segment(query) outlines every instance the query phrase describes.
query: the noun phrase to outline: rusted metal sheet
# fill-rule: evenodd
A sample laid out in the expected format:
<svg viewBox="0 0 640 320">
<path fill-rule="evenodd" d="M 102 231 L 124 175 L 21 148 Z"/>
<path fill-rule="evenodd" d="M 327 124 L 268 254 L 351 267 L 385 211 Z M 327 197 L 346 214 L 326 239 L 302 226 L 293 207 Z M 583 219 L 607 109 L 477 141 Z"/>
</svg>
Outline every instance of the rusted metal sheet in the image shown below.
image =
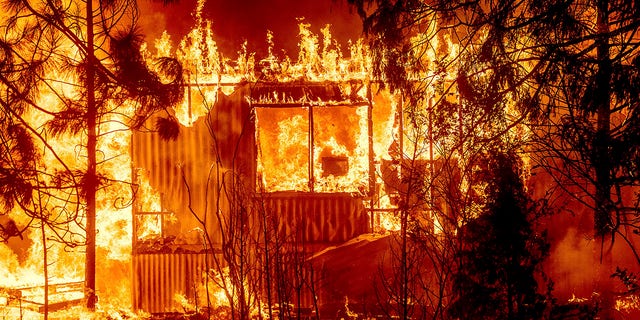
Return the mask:
<svg viewBox="0 0 640 320">
<path fill-rule="evenodd" d="M 167 313 L 184 311 L 175 299 L 175 295 L 180 294 L 190 300 L 194 300 L 197 287 L 202 283 L 203 275 L 207 265 L 206 261 L 207 253 L 183 253 L 179 254 L 139 254 L 133 255 L 133 299 L 134 309 L 141 310 L 151 313 Z"/>
<path fill-rule="evenodd" d="M 265 197 L 266 208 L 276 214 L 279 220 L 279 233 L 286 238 L 295 235 L 298 241 L 321 243 L 340 243 L 353 238 L 361 234 L 369 232 L 368 216 L 361 198 L 348 194 L 278 193 L 273 193 Z"/>
</svg>

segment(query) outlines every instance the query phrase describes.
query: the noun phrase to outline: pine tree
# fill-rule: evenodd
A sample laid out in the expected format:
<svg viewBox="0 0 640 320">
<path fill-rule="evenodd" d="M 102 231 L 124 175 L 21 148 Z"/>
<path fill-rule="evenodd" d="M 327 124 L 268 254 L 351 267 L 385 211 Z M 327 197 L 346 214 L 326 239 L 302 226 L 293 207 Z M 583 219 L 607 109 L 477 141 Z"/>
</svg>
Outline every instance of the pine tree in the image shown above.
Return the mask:
<svg viewBox="0 0 640 320">
<path fill-rule="evenodd" d="M 137 27 L 137 5 L 135 1 L 49 1 L 37 3 L 26 0 L 12 0 L 4 3 L 8 11 L 0 26 L 4 32 L 0 42 L 3 52 L 3 74 L 0 79 L 3 91 L 2 112 L 17 121 L 55 154 L 56 147 L 48 144 L 49 136 L 81 136 L 81 148 L 85 150 L 86 164 L 83 171 L 67 167 L 65 181 L 74 184 L 78 201 L 77 222 L 84 228 L 86 252 L 85 280 L 87 305 L 91 309 L 95 308 L 96 224 L 96 192 L 111 180 L 100 173 L 100 167 L 104 160 L 99 159 L 99 142 L 109 134 L 106 125 L 111 121 L 120 121 L 129 128 L 140 129 L 151 114 L 174 105 L 182 99 L 182 68 L 175 60 L 161 59 L 156 67 L 162 73 L 162 77 L 147 66 L 140 52 L 142 38 Z M 45 125 L 46 134 L 21 117 L 21 112 L 27 109 L 51 118 Z M 165 120 L 157 122 L 167 138 L 175 137 L 177 122 L 167 111 Z M 40 99 L 45 94 L 54 96 L 54 101 L 43 103 Z M 119 108 L 126 104 L 127 109 Z"/>
<path fill-rule="evenodd" d="M 545 295 L 540 293 L 538 281 L 541 277 L 541 263 L 548 254 L 549 248 L 544 236 L 534 230 L 533 223 L 538 215 L 538 209 L 525 193 L 518 169 L 521 165 L 512 154 L 498 153 L 490 156 L 487 191 L 488 200 L 481 215 L 468 223 L 462 228 L 459 237 L 462 242 L 462 248 L 457 257 L 458 263 L 453 282 L 454 299 L 449 309 L 451 315 L 458 319 L 541 319 L 547 303 Z"/>
</svg>

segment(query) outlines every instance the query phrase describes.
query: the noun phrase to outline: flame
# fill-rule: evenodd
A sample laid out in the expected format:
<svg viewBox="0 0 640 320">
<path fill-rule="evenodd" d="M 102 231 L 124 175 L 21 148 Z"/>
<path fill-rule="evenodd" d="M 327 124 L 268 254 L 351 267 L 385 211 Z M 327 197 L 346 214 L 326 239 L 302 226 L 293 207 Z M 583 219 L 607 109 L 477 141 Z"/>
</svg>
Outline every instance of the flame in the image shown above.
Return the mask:
<svg viewBox="0 0 640 320">
<path fill-rule="evenodd" d="M 310 191 L 310 183 L 316 192 L 352 192 L 363 193 L 367 189 L 369 165 L 368 144 L 367 107 L 335 107 L 313 107 L 314 124 L 309 123 L 309 107 L 280 109 L 276 108 L 258 108 L 256 112 L 257 116 L 257 133 L 260 153 L 258 167 L 265 190 L 270 192 L 291 190 L 300 191 Z M 313 126 L 314 141 L 313 148 L 313 177 L 309 177 L 309 134 L 311 124 Z M 341 161 L 343 167 L 331 172 L 324 166 L 331 160 Z"/>
<path fill-rule="evenodd" d="M 35 286 L 29 292 L 31 301 L 44 301 L 44 271 L 43 258 L 46 250 L 47 259 L 48 285 L 53 286 L 68 283 L 82 282 L 84 278 L 84 247 L 68 247 L 54 239 L 63 236 L 66 241 L 79 245 L 83 243 L 84 207 L 72 205 L 80 201 L 77 189 L 56 188 L 56 172 L 66 172 L 64 165 L 73 173 L 86 169 L 86 151 L 82 135 L 63 134 L 59 138 L 41 134 L 53 151 L 46 147 L 43 141 L 36 139 L 37 148 L 42 156 L 42 162 L 37 165 L 39 172 L 37 183 L 50 188 L 47 194 L 34 192 L 34 210 L 53 219 L 59 223 L 77 214 L 76 218 L 55 233 L 51 227 L 45 227 L 46 244 L 42 242 L 42 227 L 38 220 L 31 221 L 20 209 L 14 209 L 9 215 L 21 227 L 31 225 L 23 234 L 25 240 L 14 240 L 17 246 L 26 250 L 18 255 L 6 246 L 0 244 L 0 271 L 3 275 L 0 280 L 0 287 L 18 289 Z M 127 120 L 117 115 L 130 114 L 131 106 L 126 105 L 109 107 L 113 114 L 102 119 L 99 129 L 101 137 L 98 143 L 98 171 L 109 179 L 97 194 L 97 249 L 99 256 L 97 275 L 100 295 L 108 298 L 104 300 L 103 307 L 110 303 L 130 305 L 130 289 L 128 269 L 131 249 L 131 212 L 128 203 L 132 196 L 129 185 L 131 177 L 129 149 L 130 133 L 123 124 Z M 48 69 L 45 76 L 41 94 L 37 96 L 36 105 L 52 113 L 61 111 L 68 97 L 79 96 L 77 75 L 61 70 Z M 25 120 L 40 132 L 47 121 L 51 120 L 52 116 L 35 110 L 31 110 L 24 115 Z M 52 304 L 56 299 L 73 300 L 84 295 L 82 285 L 73 291 L 63 295 L 50 292 L 49 300 Z M 71 59 L 79 59 L 77 50 L 70 43 L 61 43 L 60 49 Z M 115 281 L 119 286 L 111 286 Z"/>
<path fill-rule="evenodd" d="M 636 295 L 630 295 L 628 296 L 622 297 L 616 300 L 615 307 L 616 310 L 624 312 L 635 311 L 639 310 L 640 308 L 640 298 Z"/>
<path fill-rule="evenodd" d="M 344 305 L 345 313 L 347 317 L 352 318 L 357 318 L 358 316 L 358 314 L 350 310 L 348 296 L 345 296 L 344 299 L 345 300 Z"/>
<path fill-rule="evenodd" d="M 390 212 L 387 212 L 380 215 L 378 224 L 375 226 L 378 231 L 388 231 L 392 232 L 401 230 L 401 220 L 394 211 Z"/>
<path fill-rule="evenodd" d="M 106 161 L 100 167 L 100 171 L 112 179 L 124 181 L 125 187 L 120 183 L 109 185 L 98 193 L 97 209 L 97 249 L 100 253 L 97 274 L 100 293 L 106 296 L 103 307 L 109 304 L 122 302 L 125 306 L 130 303 L 130 288 L 128 271 L 115 271 L 124 269 L 128 270 L 131 248 L 131 208 L 118 209 L 131 197 L 125 182 L 130 180 L 129 135 L 128 131 L 120 131 L 109 136 L 113 139 L 102 140 L 98 148 Z M 43 264 L 44 244 L 42 240 L 41 231 L 36 223 L 24 233 L 25 238 L 22 242 L 26 245 L 31 242 L 23 262 L 6 246 L 0 245 L 0 269 L 4 275 L 0 281 L 0 287 L 15 289 L 29 287 L 37 287 L 29 290 L 29 295 L 22 298 L 37 302 L 44 302 L 44 277 Z M 66 283 L 82 282 L 84 278 L 84 254 L 82 248 L 73 250 L 57 242 L 48 240 L 46 252 L 48 264 L 48 285 L 53 286 Z M 84 165 L 83 153 L 79 147 L 81 142 L 79 137 L 66 136 L 58 139 L 49 138 L 48 143 L 54 147 L 57 153 L 71 169 L 81 169 Z M 65 219 L 65 210 L 76 210 L 64 207 L 64 201 L 51 198 L 42 210 L 52 216 L 59 215 L 61 219 Z M 81 299 L 84 294 L 81 285 L 73 291 L 63 294 L 50 292 L 49 303 Z M 62 169 L 51 152 L 44 152 L 45 164 L 42 169 L 51 172 Z M 11 214 L 18 225 L 23 226 L 28 223 L 22 213 L 15 210 Z M 75 195 L 59 190 L 56 195 L 62 199 L 71 196 L 71 201 Z M 79 224 L 68 225 L 69 230 L 81 234 L 82 230 Z M 110 124 L 102 128 L 106 133 L 116 129 Z M 54 234 L 46 229 L 47 239 L 54 238 Z M 43 120 L 35 116 L 32 121 L 37 123 Z M 80 238 L 72 238 L 68 240 L 80 242 Z M 44 178 L 43 183 L 53 183 Z M 115 281 L 120 285 L 110 286 Z M 108 282 L 103 276 L 109 277 Z"/>
<path fill-rule="evenodd" d="M 326 25 L 321 31 L 323 35 L 322 42 L 322 49 L 320 49 L 319 37 L 310 30 L 310 24 L 304 23 L 299 23 L 299 38 L 300 36 L 298 60 L 297 63 L 290 67 L 290 73 L 279 80 L 284 81 L 302 78 L 312 81 L 332 81 L 336 82 L 354 80 L 366 80 L 369 76 L 371 61 L 361 39 L 349 45 L 350 57 L 344 57 L 338 44 L 332 38 L 330 31 L 330 25 Z"/>
<path fill-rule="evenodd" d="M 332 36 L 329 25 L 322 27 L 320 36 L 313 33 L 310 24 L 302 22 L 298 25 L 299 51 L 296 59 L 274 54 L 273 34 L 267 31 L 268 56 L 256 62 L 255 54 L 247 52 L 247 44 L 240 49 L 235 59 L 226 58 L 218 49 L 211 23 L 202 17 L 203 0 L 199 0 L 195 14 L 196 23 L 193 29 L 174 46 L 170 37 L 165 31 L 153 44 L 154 53 L 146 43 L 140 50 L 153 69 L 153 60 L 165 56 L 174 56 L 182 63 L 187 75 L 185 93 L 189 98 L 174 108 L 175 115 L 183 125 L 189 126 L 212 109 L 220 89 L 227 94 L 234 90 L 234 83 L 272 81 L 282 83 L 301 81 L 313 83 L 331 82 L 340 84 L 349 101 L 321 101 L 297 100 L 280 91 L 258 99 L 264 103 L 297 103 L 305 107 L 289 108 L 256 108 L 257 136 L 259 152 L 258 169 L 261 183 L 265 191 L 344 192 L 370 196 L 370 175 L 375 176 L 376 185 L 384 185 L 380 172 L 380 161 L 400 159 L 410 151 L 411 146 L 404 144 L 405 150 L 393 150 L 404 137 L 399 131 L 399 98 L 386 93 L 374 94 L 370 101 L 367 88 L 371 85 L 371 58 L 362 39 L 350 42 L 344 52 Z M 99 171 L 115 181 L 98 192 L 98 231 L 97 242 L 101 269 L 98 275 L 109 279 L 97 279 L 107 286 L 115 282 L 122 283 L 116 288 L 109 288 L 100 301 L 130 306 L 130 287 L 128 271 L 123 271 L 131 261 L 132 209 L 127 200 L 134 196 L 130 184 L 134 179 L 138 187 L 136 210 L 140 212 L 162 212 L 161 195 L 151 187 L 144 171 L 135 178 L 131 176 L 129 146 L 131 133 L 118 123 L 126 122 L 118 117 L 106 119 L 99 129 L 102 134 L 98 148 L 101 152 Z M 27 237 L 33 241 L 24 262 L 20 263 L 16 253 L 5 246 L 0 246 L 0 268 L 7 275 L 0 280 L 0 288 L 43 284 L 42 259 L 45 244 L 41 243 L 37 228 L 27 230 Z M 66 252 L 62 246 L 47 242 L 51 282 L 70 282 L 83 280 L 84 255 L 80 251 Z M 38 104 L 57 112 L 63 103 L 55 92 L 71 97 L 79 95 L 75 85 L 79 81 L 74 75 L 52 70 L 60 81 L 50 81 L 51 90 L 38 97 Z M 61 158 L 73 171 L 85 168 L 82 136 L 68 136 L 48 140 Z M 448 37 L 428 39 L 419 36 L 413 40 L 423 45 L 413 48 L 427 52 L 422 57 L 426 66 L 439 59 L 454 59 L 458 50 Z M 379 209 L 377 224 L 383 230 L 399 231 L 400 223 L 396 215 L 397 207 L 391 200 L 394 195 L 382 190 L 375 196 L 375 207 Z M 143 239 L 161 234 L 162 216 L 149 214 L 136 221 L 138 238 Z M 219 307 L 228 304 L 227 297 L 220 287 L 209 286 L 209 295 Z M 44 152 L 43 171 L 59 170 L 58 161 L 51 152 Z M 28 120 L 38 129 L 51 117 L 33 112 Z M 79 52 L 70 43 L 64 45 L 68 57 L 79 59 Z M 416 73 L 415 78 L 440 77 L 431 67 L 428 72 Z M 230 286 L 228 275 L 218 274 L 213 282 Z M 111 107 L 125 115 L 132 113 L 130 105 Z M 191 307 L 185 297 L 177 295 L 176 300 L 186 308 Z M 11 215 L 22 225 L 28 223 L 17 211 Z M 53 211 L 58 204 L 53 201 L 49 210 Z M 81 233 L 81 225 L 76 225 L 74 230 Z M 374 124 L 373 132 L 369 132 L 370 121 Z M 377 172 L 369 172 L 372 164 Z M 310 133 L 314 144 L 310 147 Z M 308 116 L 313 111 L 313 122 Z M 360 86 L 350 86 L 354 83 L 364 84 Z"/>
<path fill-rule="evenodd" d="M 258 163 L 258 170 L 263 178 L 261 182 L 265 190 L 272 191 L 282 191 L 291 190 L 308 191 L 308 117 L 306 111 L 301 109 L 256 109 L 257 133 L 259 137 L 260 159 Z"/>
<path fill-rule="evenodd" d="M 367 107 L 358 107 L 354 110 L 350 108 L 317 108 L 314 117 L 315 140 L 314 149 L 314 176 L 319 192 L 363 192 L 367 189 L 369 165 L 368 156 L 368 140 Z M 324 173 L 322 166 L 322 158 L 329 156 L 337 156 L 347 158 L 348 170 L 346 174 L 337 176 Z"/>
<path fill-rule="evenodd" d="M 203 84 L 222 84 L 227 83 L 236 84 L 244 81 L 273 80 L 280 82 L 289 82 L 303 79 L 316 82 L 327 81 L 345 82 L 351 80 L 367 80 L 370 73 L 371 60 L 367 53 L 367 49 L 362 39 L 349 43 L 349 57 L 345 57 L 336 41 L 331 38 L 330 25 L 325 26 L 321 31 L 322 35 L 322 45 L 318 36 L 310 30 L 310 24 L 304 23 L 299 23 L 299 50 L 296 63 L 288 56 L 277 57 L 273 51 L 273 34 L 267 30 L 266 40 L 269 54 L 258 62 L 260 66 L 256 66 L 255 54 L 247 52 L 246 42 L 238 53 L 237 59 L 230 59 L 219 52 L 211 22 L 203 19 L 197 12 L 196 26 L 179 42 L 177 49 L 173 53 L 170 38 L 165 32 L 159 40 L 155 41 L 156 54 L 151 54 L 144 46 L 144 55 L 149 60 L 156 56 L 165 56 L 174 55 L 182 64 L 189 77 L 188 81 L 194 85 Z M 229 94 L 233 91 L 232 87 L 220 86 Z M 274 78 L 265 79 L 265 75 Z"/>
<path fill-rule="evenodd" d="M 184 313 L 196 313 L 207 312 L 211 315 L 215 314 L 215 318 L 224 319 L 232 317 L 230 308 L 231 304 L 239 302 L 230 299 L 238 299 L 234 294 L 242 289 L 236 288 L 231 280 L 228 267 L 222 269 L 221 272 L 215 270 L 211 270 L 202 274 L 203 281 L 198 284 L 196 298 L 189 298 L 182 294 L 174 294 L 174 300 Z M 257 301 L 252 305 L 250 310 L 251 318 L 257 318 L 260 314 L 260 310 L 258 306 L 261 302 Z M 248 286 L 245 282 L 243 290 L 248 290 Z"/>
</svg>

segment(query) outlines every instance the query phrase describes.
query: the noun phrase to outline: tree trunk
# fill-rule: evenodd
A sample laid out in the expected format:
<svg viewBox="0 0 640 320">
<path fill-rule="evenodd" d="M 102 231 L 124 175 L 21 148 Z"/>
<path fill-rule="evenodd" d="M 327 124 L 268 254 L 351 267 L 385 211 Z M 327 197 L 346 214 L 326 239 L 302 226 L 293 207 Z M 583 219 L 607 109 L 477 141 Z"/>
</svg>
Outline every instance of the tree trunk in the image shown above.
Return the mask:
<svg viewBox="0 0 640 320">
<path fill-rule="evenodd" d="M 401 310 L 400 319 L 404 320 L 409 319 L 408 301 L 409 299 L 409 287 L 408 289 L 409 283 L 408 276 L 409 270 L 408 261 L 408 256 L 407 252 L 408 248 L 407 239 L 408 235 L 407 231 L 408 223 L 409 208 L 408 210 L 409 195 L 407 195 L 405 207 L 401 211 L 401 259 L 400 263 L 401 281 L 401 298 L 400 296 Z"/>
<path fill-rule="evenodd" d="M 87 32 L 86 84 L 87 94 L 87 170 L 83 187 L 83 191 L 86 198 L 86 245 L 85 278 L 85 297 L 87 301 L 87 308 L 94 311 L 97 300 L 95 279 L 96 255 L 96 201 L 97 179 L 96 169 L 97 135 L 97 111 L 94 87 L 95 70 L 93 65 L 95 60 L 94 53 L 93 8 L 92 0 L 88 0 L 86 10 Z"/>
<path fill-rule="evenodd" d="M 46 225 L 43 220 L 41 223 L 41 230 L 43 250 L 43 269 L 44 287 L 44 291 L 43 312 L 44 320 L 48 320 L 49 296 L 48 268 L 47 250 L 46 235 L 45 229 Z"/>
<path fill-rule="evenodd" d="M 594 224 L 596 240 L 600 240 L 601 248 L 596 248 L 596 252 L 599 256 L 600 262 L 596 290 L 601 294 L 601 319 L 613 319 L 615 300 L 613 289 L 613 282 L 610 276 L 612 272 L 612 251 L 608 243 L 612 243 L 612 234 L 614 226 L 611 214 L 611 198 L 610 194 L 611 186 L 611 163 L 609 159 L 610 136 L 611 98 L 610 82 L 612 75 L 612 69 L 609 48 L 609 9 L 607 0 L 597 0 L 597 19 L 598 35 L 597 52 L 598 70 L 596 76 L 596 91 L 594 100 L 596 111 L 597 123 L 596 134 L 594 140 L 593 152 L 594 166 L 596 179 Z"/>
<path fill-rule="evenodd" d="M 595 201 L 596 209 L 594 221 L 596 236 L 605 238 L 611 231 L 613 226 L 610 214 L 610 205 L 611 201 L 610 197 L 611 181 L 610 175 L 611 169 L 611 164 L 609 160 L 610 132 L 610 120 L 611 114 L 610 105 L 611 101 L 610 94 L 610 80 L 612 76 L 611 65 L 611 61 L 609 56 L 608 21 L 608 8 L 606 0 L 598 0 L 598 28 L 599 34 L 597 51 L 598 69 L 596 76 L 596 92 L 594 100 L 596 110 L 597 124 L 596 133 L 594 139 L 594 166 L 596 178 L 596 188 Z"/>
</svg>

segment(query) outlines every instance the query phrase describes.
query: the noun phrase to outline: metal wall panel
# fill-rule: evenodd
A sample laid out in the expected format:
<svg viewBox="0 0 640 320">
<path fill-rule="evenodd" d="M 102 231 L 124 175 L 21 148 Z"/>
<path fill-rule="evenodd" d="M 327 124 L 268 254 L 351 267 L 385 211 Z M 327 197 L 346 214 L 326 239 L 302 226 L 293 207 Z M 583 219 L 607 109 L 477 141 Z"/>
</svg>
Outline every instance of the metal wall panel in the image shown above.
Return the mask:
<svg viewBox="0 0 640 320">
<path fill-rule="evenodd" d="M 133 266 L 133 302 L 135 310 L 143 310 L 150 313 L 164 313 L 184 311 L 174 299 L 176 294 L 181 294 L 190 300 L 195 299 L 195 289 L 202 283 L 203 273 L 206 268 L 206 254 L 202 253 L 182 254 L 134 254 L 132 258 Z"/>
<path fill-rule="evenodd" d="M 298 193 L 273 193 L 266 197 L 266 208 L 276 214 L 279 220 L 279 234 L 286 238 L 296 235 L 298 240 L 307 243 L 339 243 L 347 241 L 361 234 L 369 232 L 369 219 L 361 198 L 346 194 L 320 194 Z"/>
<path fill-rule="evenodd" d="M 223 178 L 228 179 L 229 172 L 240 172 L 245 175 L 246 182 L 252 191 L 255 169 L 255 160 L 254 125 L 249 115 L 249 108 L 244 98 L 247 88 L 239 88 L 230 96 L 226 96 L 219 91 L 217 100 L 210 113 L 198 119 L 189 127 L 181 127 L 179 137 L 175 140 L 162 140 L 157 132 L 135 132 L 132 138 L 132 167 L 146 176 L 152 189 L 161 195 L 163 211 L 174 212 L 180 225 L 180 232 L 184 234 L 195 228 L 203 228 L 193 214 L 197 214 L 202 221 L 207 216 L 207 228 L 211 235 L 218 235 L 219 225 L 214 218 L 217 211 L 227 212 L 227 202 L 224 198 L 224 193 L 217 192 Z M 149 125 L 152 126 L 155 118 L 151 118 Z"/>
</svg>

